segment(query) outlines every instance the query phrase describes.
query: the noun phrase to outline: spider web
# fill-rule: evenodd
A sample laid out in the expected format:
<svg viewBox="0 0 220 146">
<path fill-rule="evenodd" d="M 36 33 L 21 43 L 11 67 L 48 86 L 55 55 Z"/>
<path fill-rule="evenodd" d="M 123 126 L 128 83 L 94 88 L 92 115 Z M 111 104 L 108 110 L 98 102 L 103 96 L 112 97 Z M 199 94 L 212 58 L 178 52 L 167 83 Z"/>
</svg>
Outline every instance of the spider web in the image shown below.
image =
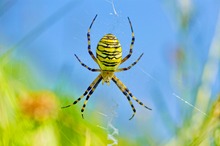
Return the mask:
<svg viewBox="0 0 220 146">
<path fill-rule="evenodd" d="M 153 34 L 161 33 L 158 37 L 166 32 L 160 32 L 162 26 L 154 24 L 160 30 L 150 31 L 154 19 L 146 13 L 141 13 L 149 17 L 152 22 L 139 21 L 131 12 L 130 16 L 134 29 L 136 39 L 135 44 L 131 58 L 122 66 L 125 67 L 134 61 L 143 51 L 145 53 L 142 59 L 130 70 L 126 72 L 116 74 L 133 93 L 137 97 L 152 108 L 152 112 L 147 111 L 134 102 L 137 112 L 136 116 L 130 122 L 128 119 L 132 111 L 127 100 L 117 87 L 111 85 L 111 87 L 99 85 L 89 101 L 85 114 L 86 120 L 91 118 L 89 114 L 98 109 L 94 117 L 100 117 L 104 122 L 100 123 L 88 121 L 106 132 L 106 138 L 110 141 L 107 145 L 118 145 L 120 142 L 118 137 L 128 137 L 134 140 L 139 136 L 147 135 L 148 139 L 144 138 L 144 142 L 161 140 L 161 144 L 156 142 L 148 145 L 162 145 L 167 142 L 165 140 L 175 136 L 176 127 L 183 124 L 175 121 L 182 121 L 186 119 L 188 113 L 192 113 L 192 122 L 196 123 L 192 126 L 196 129 L 200 125 L 203 118 L 210 118 L 209 112 L 207 111 L 212 94 L 213 83 L 219 79 L 219 42 L 220 38 L 219 34 L 220 22 L 216 23 L 215 34 L 212 39 L 211 45 L 207 52 L 207 59 L 204 63 L 204 68 L 201 72 L 201 83 L 198 87 L 198 91 L 195 96 L 192 93 L 186 94 L 178 88 L 177 79 L 173 79 L 175 83 L 173 90 L 170 80 L 165 80 L 161 77 L 169 78 L 169 74 L 158 65 L 160 63 L 154 61 L 162 58 L 157 51 L 154 55 L 151 51 L 159 46 L 148 46 L 149 43 L 155 39 Z M 93 6 L 91 10 L 85 9 L 81 9 L 82 2 L 79 2 L 78 8 L 72 13 L 63 19 L 64 14 L 71 10 L 69 3 L 67 6 L 36 26 L 36 30 L 30 31 L 30 33 L 15 45 L 18 48 L 24 48 L 31 44 L 31 48 L 38 48 L 30 51 L 32 55 L 38 57 L 38 61 L 45 67 L 35 69 L 38 73 L 42 70 L 47 70 L 49 75 L 56 74 L 54 70 L 54 64 L 59 64 L 59 61 L 64 64 L 60 70 L 65 70 L 54 77 L 57 82 L 49 80 L 54 84 L 58 83 L 57 78 L 62 78 L 61 85 L 55 88 L 60 90 L 65 89 L 65 92 L 73 92 L 80 96 L 83 92 L 98 74 L 89 72 L 78 63 L 73 54 L 77 54 L 87 65 L 94 68 L 99 68 L 92 60 L 87 51 L 87 44 L 86 33 L 93 17 L 92 10 L 98 13 L 98 17 L 91 31 L 91 35 L 92 51 L 95 53 L 96 44 L 105 32 L 111 32 L 117 36 L 123 45 L 123 56 L 129 52 L 129 47 L 131 39 L 131 34 L 127 18 L 128 14 L 124 14 L 126 5 L 117 5 L 120 1 L 108 0 L 102 0 L 102 11 Z M 64 38 L 59 38 L 64 44 L 56 44 L 60 41 L 54 40 L 52 43 L 47 40 L 47 35 L 43 39 L 47 42 L 42 42 L 41 35 L 57 31 L 67 33 L 54 33 L 59 34 Z M 192 9 L 190 1 L 187 2 L 181 1 L 182 8 L 180 8 L 185 10 L 181 14 L 188 14 Z M 65 26 L 61 29 L 54 29 L 49 26 L 62 19 Z M 68 142 L 74 145 L 68 134 L 60 130 L 59 132 L 63 135 Z M 48 51 L 39 50 L 36 54 L 36 50 L 47 44 L 51 44 L 43 48 Z M 194 22 L 190 19 L 188 21 L 186 16 L 182 26 L 184 26 L 187 20 L 189 24 Z M 87 146 L 93 141 L 89 138 L 86 144 Z M 20 49 L 21 54 L 29 50 L 25 50 Z M 47 60 L 47 67 L 45 62 L 40 62 L 39 60 Z M 76 106 L 76 110 L 80 112 L 80 106 Z M 90 136 L 88 130 L 84 135 Z M 196 54 L 198 54 L 203 50 L 198 50 Z M 1 18 L 7 13 L 2 13 Z M 63 83 L 69 88 L 63 87 Z M 175 114 L 180 116 L 173 118 Z M 194 26 L 189 29 L 194 30 Z M 160 52 L 163 47 L 160 46 Z M 46 56 L 37 56 L 40 54 Z M 152 63 L 155 69 L 152 69 Z M 56 52 L 59 47 L 60 51 Z M 68 85 L 63 82 L 67 81 Z M 138 17 L 143 18 L 139 14 Z M 64 54 L 72 54 L 70 55 L 62 55 Z M 220 83 L 216 83 L 218 87 Z M 188 86 L 186 90 L 190 90 Z M 206 95 L 205 98 L 201 95 Z M 197 99 L 195 102 L 193 98 Z"/>
</svg>

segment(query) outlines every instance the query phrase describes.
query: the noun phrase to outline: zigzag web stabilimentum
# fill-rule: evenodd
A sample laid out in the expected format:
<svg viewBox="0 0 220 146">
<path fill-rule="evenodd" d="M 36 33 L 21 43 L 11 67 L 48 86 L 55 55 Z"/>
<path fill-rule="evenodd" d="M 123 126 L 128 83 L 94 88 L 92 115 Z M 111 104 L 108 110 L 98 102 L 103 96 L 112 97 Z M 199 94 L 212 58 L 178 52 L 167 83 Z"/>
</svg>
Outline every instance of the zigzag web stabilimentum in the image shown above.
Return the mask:
<svg viewBox="0 0 220 146">
<path fill-rule="evenodd" d="M 96 126 L 106 131 L 107 133 L 107 140 L 109 140 L 109 144 L 108 142 L 107 146 L 111 146 L 118 145 L 118 141 L 116 136 L 120 135 L 119 134 L 119 130 L 114 126 L 113 121 L 116 116 L 117 118 L 117 113 L 116 111 L 118 107 L 118 104 L 114 103 L 116 104 L 112 107 L 110 115 L 104 114 L 105 113 L 98 112 L 100 115 L 106 119 L 107 119 L 107 125 L 105 126 L 98 125 Z"/>
<path fill-rule="evenodd" d="M 114 0 L 106 0 L 107 2 L 111 4 L 113 11 L 113 13 L 109 13 L 109 14 L 119 16 L 119 15 L 116 10 L 114 3 Z"/>
</svg>

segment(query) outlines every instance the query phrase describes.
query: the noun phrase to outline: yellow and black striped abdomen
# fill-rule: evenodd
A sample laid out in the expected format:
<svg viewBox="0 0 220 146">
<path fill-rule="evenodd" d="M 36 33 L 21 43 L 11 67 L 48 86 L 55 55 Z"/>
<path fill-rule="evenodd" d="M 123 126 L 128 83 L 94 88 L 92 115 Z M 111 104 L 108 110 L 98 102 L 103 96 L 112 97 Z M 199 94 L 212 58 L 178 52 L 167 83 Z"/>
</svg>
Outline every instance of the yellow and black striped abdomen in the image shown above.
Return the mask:
<svg viewBox="0 0 220 146">
<path fill-rule="evenodd" d="M 122 49 L 119 40 L 112 34 L 107 34 L 103 37 L 102 37 L 97 46 L 96 53 L 96 57 L 99 65 L 101 69 L 101 70 L 108 71 L 113 71 L 117 69 L 121 62 L 122 56 Z"/>
</svg>

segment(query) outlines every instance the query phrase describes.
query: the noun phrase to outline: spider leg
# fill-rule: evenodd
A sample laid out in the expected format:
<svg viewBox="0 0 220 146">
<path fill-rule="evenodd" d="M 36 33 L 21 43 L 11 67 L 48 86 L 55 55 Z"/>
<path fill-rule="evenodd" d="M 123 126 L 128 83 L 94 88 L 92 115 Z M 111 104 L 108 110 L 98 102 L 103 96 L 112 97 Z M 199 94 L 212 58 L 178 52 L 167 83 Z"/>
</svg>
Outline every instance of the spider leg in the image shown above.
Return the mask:
<svg viewBox="0 0 220 146">
<path fill-rule="evenodd" d="M 92 21 L 92 23 L 91 23 L 87 33 L 88 47 L 88 51 L 93 60 L 97 63 L 97 59 L 96 58 L 91 50 L 90 36 L 90 31 L 95 20 L 97 16 L 97 14 L 96 14 Z"/>
<path fill-rule="evenodd" d="M 71 104 L 60 108 L 67 108 L 78 103 L 82 98 L 86 96 L 88 92 L 92 90 L 97 82 L 101 82 L 98 80 L 102 79 L 101 74 L 90 84 L 90 85 L 87 89 L 83 94 L 82 96 L 81 96 Z"/>
<path fill-rule="evenodd" d="M 83 113 L 85 109 L 87 103 L 90 97 L 93 93 L 98 85 L 102 79 L 101 75 L 101 73 L 97 79 L 96 83 L 95 84 L 89 92 L 86 98 L 86 100 L 85 100 L 83 105 L 81 111 L 82 118 L 84 118 Z"/>
<path fill-rule="evenodd" d="M 102 70 L 98 69 L 94 69 L 89 67 L 85 64 L 82 62 L 81 61 L 77 55 L 75 54 L 74 53 L 75 56 L 82 66 L 93 72 L 100 72 Z"/>
<path fill-rule="evenodd" d="M 131 41 L 129 54 L 125 57 L 123 58 L 120 64 L 121 64 L 127 60 L 129 57 L 130 59 L 131 54 L 132 56 L 132 51 L 135 40 L 135 38 L 133 30 L 132 24 L 128 16 L 128 19 L 130 26 L 132 34 L 132 40 Z"/>
<path fill-rule="evenodd" d="M 149 110 L 153 110 L 142 103 L 144 102 L 142 102 L 134 96 L 133 95 L 129 90 L 130 89 L 126 88 L 125 89 L 128 93 L 135 101 Z"/>
<path fill-rule="evenodd" d="M 112 78 L 113 82 L 117 85 L 122 92 L 127 98 L 132 108 L 133 112 L 133 114 L 129 120 L 131 120 L 134 116 L 136 114 L 136 110 L 131 100 L 130 99 L 129 95 L 125 89 L 126 88 L 122 88 L 124 87 L 120 85 L 117 80 L 114 79 L 116 78 Z"/>
<path fill-rule="evenodd" d="M 152 109 L 146 106 L 138 99 L 134 96 L 132 94 L 126 86 L 114 75 L 112 79 L 114 81 L 112 82 L 116 82 L 115 83 L 123 93 L 124 95 L 125 93 L 130 95 L 130 97 L 131 97 L 138 103 L 146 108 L 150 110 L 152 110 Z"/>
<path fill-rule="evenodd" d="M 133 112 L 133 116 L 132 114 L 131 118 L 128 119 L 131 120 L 134 116 L 136 114 L 136 110 L 131 100 L 130 99 L 129 94 L 124 90 L 118 86 L 119 88 L 122 92 L 127 98 L 129 102 L 131 107 L 132 107 Z M 116 85 L 117 85 L 117 84 L 116 83 Z"/>
<path fill-rule="evenodd" d="M 115 71 L 116 72 L 124 71 L 128 70 L 132 67 L 137 64 L 137 63 L 141 58 L 143 56 L 143 52 L 135 62 L 134 62 L 129 66 L 125 68 L 120 68 Z"/>
</svg>

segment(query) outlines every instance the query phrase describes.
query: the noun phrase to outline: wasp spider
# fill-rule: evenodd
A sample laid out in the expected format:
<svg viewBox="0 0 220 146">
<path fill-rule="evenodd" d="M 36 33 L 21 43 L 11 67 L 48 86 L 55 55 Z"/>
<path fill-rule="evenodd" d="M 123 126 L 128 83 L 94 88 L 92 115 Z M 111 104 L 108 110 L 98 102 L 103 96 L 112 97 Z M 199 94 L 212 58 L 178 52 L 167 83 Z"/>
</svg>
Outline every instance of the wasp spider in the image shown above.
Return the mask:
<svg viewBox="0 0 220 146">
<path fill-rule="evenodd" d="M 128 19 L 130 26 L 132 34 L 132 39 L 131 41 L 129 54 L 122 59 L 122 49 L 119 41 L 114 34 L 107 34 L 102 37 L 97 46 L 96 53 L 96 58 L 94 55 L 92 51 L 91 52 L 90 37 L 90 30 L 97 16 L 96 14 L 88 30 L 87 36 L 88 42 L 88 51 L 93 60 L 99 65 L 99 69 L 94 69 L 89 67 L 81 61 L 77 55 L 75 53 L 75 56 L 82 66 L 93 72 L 100 72 L 100 73 L 97 78 L 93 81 L 87 89 L 82 96 L 81 96 L 71 104 L 63 107 L 61 108 L 66 108 L 79 102 L 82 98 L 86 96 L 86 100 L 85 100 L 81 110 L 82 116 L 83 119 L 83 113 L 87 103 L 90 97 L 100 82 L 110 84 L 110 80 L 112 80 L 118 87 L 127 98 L 132 108 L 133 112 L 131 119 L 133 118 L 136 112 L 136 110 L 130 98 L 131 97 L 132 98 L 141 105 L 150 110 L 152 109 L 146 106 L 132 94 L 129 90 L 114 74 L 115 72 L 119 72 L 128 70 L 132 67 L 139 61 L 143 54 L 143 52 L 138 59 L 129 66 L 125 68 L 118 68 L 121 64 L 127 60 L 132 54 L 133 45 L 135 40 L 134 34 L 131 22 L 128 16 Z"/>
</svg>

